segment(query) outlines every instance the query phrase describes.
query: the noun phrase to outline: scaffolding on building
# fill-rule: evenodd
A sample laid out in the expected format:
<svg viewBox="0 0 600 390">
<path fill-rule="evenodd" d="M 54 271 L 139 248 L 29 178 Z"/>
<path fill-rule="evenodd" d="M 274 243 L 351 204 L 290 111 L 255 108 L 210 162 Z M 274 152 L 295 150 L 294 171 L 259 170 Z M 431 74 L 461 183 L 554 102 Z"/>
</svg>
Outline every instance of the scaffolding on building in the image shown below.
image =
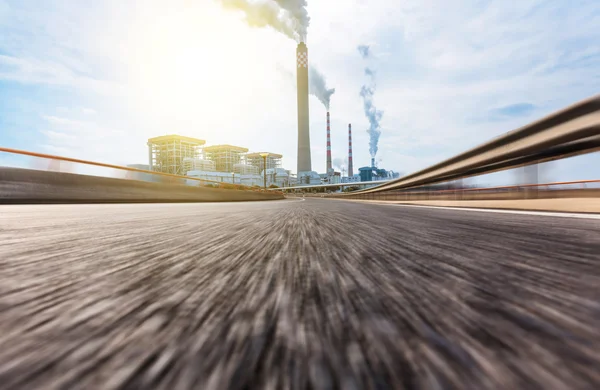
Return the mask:
<svg viewBox="0 0 600 390">
<path fill-rule="evenodd" d="M 203 140 L 177 135 L 166 135 L 149 139 L 147 145 L 148 145 L 150 170 L 165 173 L 180 175 L 185 175 L 187 171 L 184 162 L 187 159 L 197 159 L 199 155 L 199 148 L 207 142 Z"/>
<path fill-rule="evenodd" d="M 261 172 L 265 169 L 264 164 L 264 159 L 262 156 L 263 154 L 267 154 L 266 161 L 266 169 L 274 169 L 282 167 L 282 155 L 280 154 L 265 152 L 261 152 L 257 153 L 250 153 L 246 155 L 246 160 L 247 164 L 254 166 L 258 168 L 259 172 Z"/>
<path fill-rule="evenodd" d="M 216 171 L 215 164 L 213 161 L 208 160 L 204 159 L 192 158 L 185 158 L 184 161 L 185 172 L 194 171 L 199 171 L 212 172 Z"/>
<path fill-rule="evenodd" d="M 260 170 L 256 167 L 252 165 L 246 164 L 235 164 L 234 167 L 234 171 L 236 174 L 245 175 L 258 175 Z"/>
<path fill-rule="evenodd" d="M 235 165 L 243 163 L 244 155 L 248 152 L 247 148 L 229 145 L 216 145 L 203 148 L 204 158 L 214 162 L 216 171 L 221 172 L 234 172 Z"/>
</svg>

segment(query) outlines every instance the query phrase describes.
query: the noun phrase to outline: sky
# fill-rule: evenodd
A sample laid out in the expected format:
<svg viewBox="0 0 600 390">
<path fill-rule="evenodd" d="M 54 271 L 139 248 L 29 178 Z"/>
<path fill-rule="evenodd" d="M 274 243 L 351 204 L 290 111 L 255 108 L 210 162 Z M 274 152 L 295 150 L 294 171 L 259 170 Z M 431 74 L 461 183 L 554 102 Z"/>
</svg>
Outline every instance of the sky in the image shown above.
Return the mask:
<svg viewBox="0 0 600 390">
<path fill-rule="evenodd" d="M 248 27 L 242 12 L 222 7 L 218 0 L 0 0 L 0 146 L 124 165 L 147 162 L 147 138 L 168 134 L 179 134 L 206 140 L 208 145 L 229 144 L 284 154 L 284 168 L 296 171 L 297 125 L 295 78 L 296 42 L 271 28 Z M 370 164 L 368 124 L 360 94 L 362 86 L 371 82 L 365 74 L 365 67 L 375 70 L 373 104 L 383 112 L 376 162 L 383 168 L 409 174 L 600 92 L 600 3 L 596 0 L 522 0 L 517 2 L 477 0 L 362 0 L 326 1 L 308 0 L 309 25 L 307 42 L 310 63 L 324 75 L 329 88 L 337 89 L 331 98 L 332 154 L 339 166 L 347 157 L 347 124 L 353 123 L 354 169 Z M 544 165 L 540 179 L 551 181 L 600 178 L 600 155 L 594 154 Z M 326 110 L 316 97 L 310 97 L 312 163 L 314 171 L 325 172 Z M 24 159 L 0 153 L 0 165 L 25 165 Z M 496 174 L 483 179 L 489 184 L 506 183 L 513 176 Z M 369 58 L 363 59 L 357 47 L 369 46 Z"/>
</svg>

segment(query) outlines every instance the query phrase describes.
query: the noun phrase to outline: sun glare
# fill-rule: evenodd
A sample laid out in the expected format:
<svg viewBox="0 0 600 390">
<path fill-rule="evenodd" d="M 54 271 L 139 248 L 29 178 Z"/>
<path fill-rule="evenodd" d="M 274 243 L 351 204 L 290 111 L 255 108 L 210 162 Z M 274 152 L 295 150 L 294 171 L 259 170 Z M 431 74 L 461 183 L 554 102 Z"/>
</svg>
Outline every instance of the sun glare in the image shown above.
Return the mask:
<svg viewBox="0 0 600 390">
<path fill-rule="evenodd" d="M 175 116 L 180 120 L 192 120 L 200 115 L 223 115 L 235 104 L 242 106 L 251 96 L 252 92 L 268 61 L 253 54 L 254 41 L 248 37 L 248 27 L 218 7 L 204 7 L 200 9 L 191 7 L 143 15 L 134 27 L 128 44 L 131 48 L 130 56 L 127 60 L 137 97 L 136 101 L 143 106 L 143 110 L 150 110 L 154 113 L 169 116 Z"/>
</svg>

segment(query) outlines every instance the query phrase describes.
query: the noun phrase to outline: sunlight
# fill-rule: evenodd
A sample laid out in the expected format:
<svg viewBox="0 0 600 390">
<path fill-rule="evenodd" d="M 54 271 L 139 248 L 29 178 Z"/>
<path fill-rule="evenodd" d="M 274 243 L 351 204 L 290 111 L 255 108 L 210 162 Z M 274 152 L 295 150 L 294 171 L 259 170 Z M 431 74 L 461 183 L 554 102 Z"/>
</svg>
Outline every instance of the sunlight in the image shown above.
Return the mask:
<svg viewBox="0 0 600 390">
<path fill-rule="evenodd" d="M 215 116 L 224 115 L 234 106 L 239 110 L 244 110 L 252 94 L 267 76 L 267 69 L 274 67 L 269 58 L 253 54 L 257 46 L 256 40 L 249 36 L 250 29 L 229 13 L 216 6 L 210 7 L 203 6 L 201 10 L 197 7 L 190 6 L 185 8 L 156 9 L 141 15 L 128 43 L 131 50 L 127 60 L 136 94 L 136 102 L 146 111 L 165 116 L 176 116 L 177 120 L 197 122 L 199 116 L 206 115 Z"/>
</svg>

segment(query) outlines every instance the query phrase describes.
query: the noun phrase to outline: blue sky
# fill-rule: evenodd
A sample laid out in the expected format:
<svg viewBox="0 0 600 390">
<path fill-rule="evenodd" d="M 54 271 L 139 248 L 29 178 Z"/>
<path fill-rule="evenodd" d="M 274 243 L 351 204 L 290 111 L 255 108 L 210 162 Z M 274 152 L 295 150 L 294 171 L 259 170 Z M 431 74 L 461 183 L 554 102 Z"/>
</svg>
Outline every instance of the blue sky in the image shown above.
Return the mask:
<svg viewBox="0 0 600 390">
<path fill-rule="evenodd" d="M 284 154 L 285 167 L 294 171 L 296 158 L 295 43 L 273 30 L 248 27 L 239 12 L 223 9 L 213 0 L 134 0 L 130 1 L 0 0 L 0 145 L 120 164 L 146 162 L 146 139 L 171 132 L 206 139 L 209 144 L 227 143 Z M 353 123 L 355 167 L 369 164 L 368 127 L 359 93 L 365 81 L 365 65 L 377 70 L 377 85 L 373 103 L 384 112 L 378 157 L 381 166 L 408 174 L 600 92 L 600 1 L 586 1 L 384 0 L 308 1 L 311 20 L 308 39 L 309 59 L 327 78 L 329 86 L 337 89 L 331 100 L 333 158 L 342 166 L 347 152 L 347 123 Z M 596 154 L 550 164 L 542 169 L 543 180 L 593 179 L 599 178 L 600 157 Z M 315 97 L 310 98 L 313 170 L 325 170 L 325 110 Z M 511 181 L 513 174 L 477 179 L 490 184 Z M 372 57 L 365 64 L 356 47 L 369 44 Z M 20 165 L 24 161 L 0 154 L 0 165 Z"/>
</svg>

